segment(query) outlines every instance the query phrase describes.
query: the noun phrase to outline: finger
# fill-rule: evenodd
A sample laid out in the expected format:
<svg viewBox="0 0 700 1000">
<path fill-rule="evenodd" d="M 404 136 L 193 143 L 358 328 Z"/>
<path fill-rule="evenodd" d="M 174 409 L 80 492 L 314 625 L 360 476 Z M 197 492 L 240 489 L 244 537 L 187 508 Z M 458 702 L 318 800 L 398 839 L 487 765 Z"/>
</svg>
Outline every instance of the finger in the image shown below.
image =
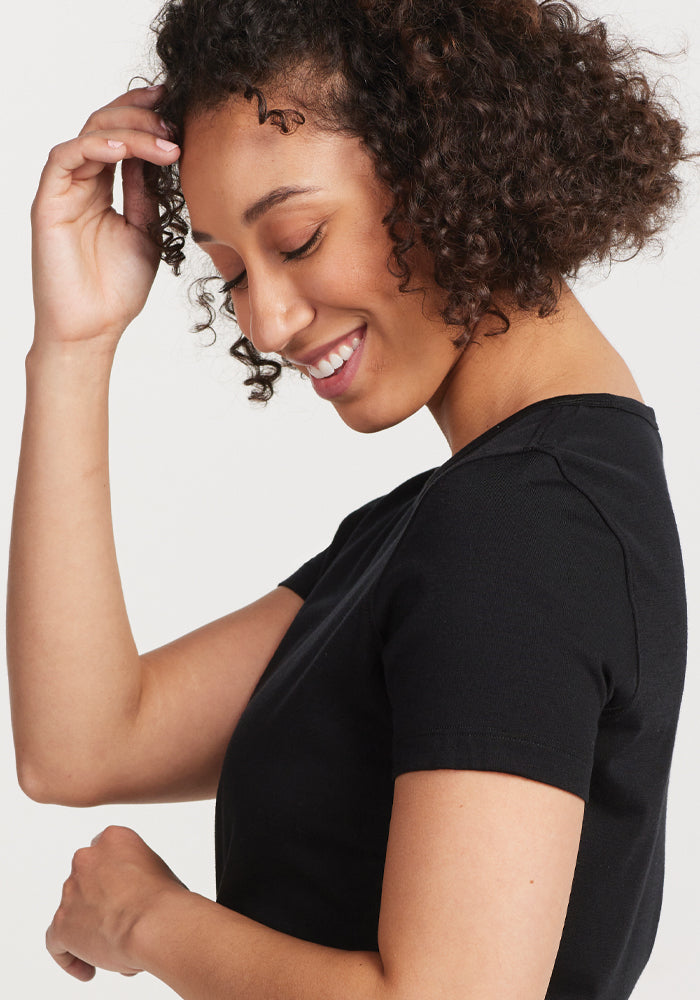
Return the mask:
<svg viewBox="0 0 700 1000">
<path fill-rule="evenodd" d="M 129 107 L 109 107 L 95 111 L 88 119 L 78 135 L 82 135 L 94 132 L 124 128 L 155 133 L 166 138 L 170 137 L 169 131 L 159 113 L 150 108 L 127 106 Z"/>
<path fill-rule="evenodd" d="M 61 952 L 52 956 L 55 961 L 68 973 L 78 980 L 85 982 L 92 980 L 96 973 L 96 968 L 80 959 L 72 955 L 68 952 Z"/>
<path fill-rule="evenodd" d="M 165 96 L 165 87 L 160 85 L 154 90 L 144 87 L 134 88 L 123 93 L 102 107 L 98 112 L 107 108 L 133 106 L 140 107 L 152 107 Z"/>
<path fill-rule="evenodd" d="M 74 180 L 86 179 L 100 173 L 106 164 L 113 164 L 130 156 L 137 156 L 159 164 L 174 162 L 180 151 L 178 145 L 168 151 L 157 144 L 162 140 L 146 133 L 129 130 L 116 130 L 110 133 L 93 132 L 59 144 L 52 149 L 41 175 L 37 195 L 41 198 L 60 198 L 66 194 Z M 118 147 L 111 146 L 109 142 L 119 142 Z"/>
<path fill-rule="evenodd" d="M 73 141 L 85 141 L 94 137 L 106 144 L 109 149 L 113 149 L 123 160 L 131 157 L 135 157 L 159 164 L 167 162 L 173 162 L 181 154 L 179 145 L 162 136 L 143 131 L 123 128 L 117 128 L 87 134 Z"/>
<path fill-rule="evenodd" d="M 81 981 L 90 981 L 94 976 L 96 971 L 95 967 L 68 952 L 57 939 L 53 921 L 46 933 L 46 947 L 52 957 L 62 969 Z"/>
</svg>

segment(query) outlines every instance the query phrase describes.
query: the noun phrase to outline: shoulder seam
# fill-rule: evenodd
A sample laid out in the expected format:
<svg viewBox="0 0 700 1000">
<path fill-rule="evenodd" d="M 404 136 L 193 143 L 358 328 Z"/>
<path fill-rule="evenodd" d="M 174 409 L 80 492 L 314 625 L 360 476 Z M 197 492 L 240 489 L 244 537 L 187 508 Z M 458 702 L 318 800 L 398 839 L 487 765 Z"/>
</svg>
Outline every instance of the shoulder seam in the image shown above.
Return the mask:
<svg viewBox="0 0 700 1000">
<path fill-rule="evenodd" d="M 521 456 L 532 449 L 528 446 L 519 448 L 516 452 L 503 452 L 492 454 L 473 455 L 467 459 L 465 455 L 465 461 L 447 468 L 438 467 L 436 476 L 428 478 L 415 500 L 412 511 L 395 543 L 394 547 L 381 570 L 374 581 L 368 599 L 370 620 L 376 639 L 380 640 L 380 634 L 376 621 L 374 609 L 374 602 L 377 589 L 402 542 L 405 535 L 412 523 L 423 499 L 433 486 L 456 468 L 462 468 L 464 464 L 489 459 L 517 456 Z"/>
<path fill-rule="evenodd" d="M 532 453 L 545 455 L 555 462 L 560 476 L 587 501 L 615 539 L 621 550 L 625 569 L 625 577 L 628 601 L 630 606 L 635 640 L 635 669 L 636 673 L 634 691 L 625 704 L 612 707 L 604 706 L 601 712 L 608 717 L 627 710 L 635 703 L 641 684 L 640 667 L 639 634 L 635 600 L 629 565 L 628 553 L 617 529 L 583 488 L 564 471 L 562 458 L 557 449 L 550 445 L 544 446 L 537 443 L 550 421 L 547 421 L 530 444 L 520 447 L 517 451 L 465 456 L 465 462 L 443 470 L 433 479 L 429 479 L 417 497 L 412 511 L 391 553 L 374 582 L 368 599 L 370 620 L 377 642 L 382 638 L 376 621 L 375 610 L 375 601 L 377 589 L 401 545 L 402 540 L 411 525 L 423 499 L 430 489 L 448 473 L 469 463 L 491 459 L 497 459 L 515 457 L 519 458 Z"/>
<path fill-rule="evenodd" d="M 582 487 L 563 469 L 563 458 L 559 450 L 554 445 L 537 447 L 533 449 L 549 455 L 556 463 L 562 478 L 581 494 L 592 507 L 614 537 L 622 553 L 625 570 L 625 579 L 628 599 L 633 623 L 635 642 L 635 670 L 636 674 L 634 690 L 625 704 L 614 707 L 605 706 L 602 711 L 608 717 L 630 709 L 635 703 L 641 684 L 641 678 L 639 634 L 634 586 L 630 570 L 628 553 L 619 531 L 612 521 Z"/>
</svg>

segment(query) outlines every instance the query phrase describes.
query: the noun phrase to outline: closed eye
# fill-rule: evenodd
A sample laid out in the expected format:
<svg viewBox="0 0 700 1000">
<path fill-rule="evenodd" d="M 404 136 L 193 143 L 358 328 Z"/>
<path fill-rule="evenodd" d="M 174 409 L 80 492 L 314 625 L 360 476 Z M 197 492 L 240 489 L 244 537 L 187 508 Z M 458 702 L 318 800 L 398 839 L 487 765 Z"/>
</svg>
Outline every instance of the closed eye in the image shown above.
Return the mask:
<svg viewBox="0 0 700 1000">
<path fill-rule="evenodd" d="M 320 226 L 315 232 L 308 242 L 302 246 L 292 251 L 286 252 L 282 252 L 285 262 L 299 258 L 308 255 L 316 246 L 320 241 L 323 234 L 323 226 Z M 238 289 L 247 274 L 244 270 L 240 275 L 224 284 L 219 291 L 226 293 L 233 289 Z"/>
</svg>

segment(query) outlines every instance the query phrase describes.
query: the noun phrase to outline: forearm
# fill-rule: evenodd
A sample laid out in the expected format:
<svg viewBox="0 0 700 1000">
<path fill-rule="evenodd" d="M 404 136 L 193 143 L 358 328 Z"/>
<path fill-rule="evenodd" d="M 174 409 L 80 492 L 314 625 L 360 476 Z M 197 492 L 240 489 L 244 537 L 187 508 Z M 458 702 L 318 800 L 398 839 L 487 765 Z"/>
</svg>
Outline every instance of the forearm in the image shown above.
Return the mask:
<svg viewBox="0 0 700 1000">
<path fill-rule="evenodd" d="M 26 361 L 27 396 L 15 500 L 9 562 L 7 616 L 7 651 L 13 726 L 20 779 L 29 793 L 60 786 L 68 775 L 81 795 L 81 769 L 113 754 L 115 733 L 138 702 L 140 686 L 139 659 L 127 615 L 119 575 L 112 528 L 108 462 L 108 389 L 112 358 L 87 344 L 70 346 L 51 345 L 30 351 Z"/>
<path fill-rule="evenodd" d="M 375 951 L 348 951 L 312 943 L 272 929 L 194 893 L 183 892 L 153 908 L 137 925 L 134 932 L 135 962 L 170 987 L 185 1000 L 306 1000 L 387 1000 L 382 961 Z"/>
</svg>

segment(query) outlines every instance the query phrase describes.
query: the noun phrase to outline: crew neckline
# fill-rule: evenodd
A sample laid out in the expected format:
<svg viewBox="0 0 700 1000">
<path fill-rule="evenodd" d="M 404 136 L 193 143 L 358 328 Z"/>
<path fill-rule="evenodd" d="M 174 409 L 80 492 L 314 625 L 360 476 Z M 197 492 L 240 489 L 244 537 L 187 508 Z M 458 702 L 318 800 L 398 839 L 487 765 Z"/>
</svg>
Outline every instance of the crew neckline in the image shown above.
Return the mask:
<svg viewBox="0 0 700 1000">
<path fill-rule="evenodd" d="M 469 453 L 508 427 L 534 411 L 557 405 L 583 405 L 595 407 L 604 407 L 628 411 L 644 418 L 655 430 L 659 430 L 654 409 L 634 398 L 608 393 L 578 393 L 576 394 L 564 394 L 535 401 L 510 415 L 477 436 L 452 455 L 438 468 L 442 469 L 464 455 Z"/>
</svg>

